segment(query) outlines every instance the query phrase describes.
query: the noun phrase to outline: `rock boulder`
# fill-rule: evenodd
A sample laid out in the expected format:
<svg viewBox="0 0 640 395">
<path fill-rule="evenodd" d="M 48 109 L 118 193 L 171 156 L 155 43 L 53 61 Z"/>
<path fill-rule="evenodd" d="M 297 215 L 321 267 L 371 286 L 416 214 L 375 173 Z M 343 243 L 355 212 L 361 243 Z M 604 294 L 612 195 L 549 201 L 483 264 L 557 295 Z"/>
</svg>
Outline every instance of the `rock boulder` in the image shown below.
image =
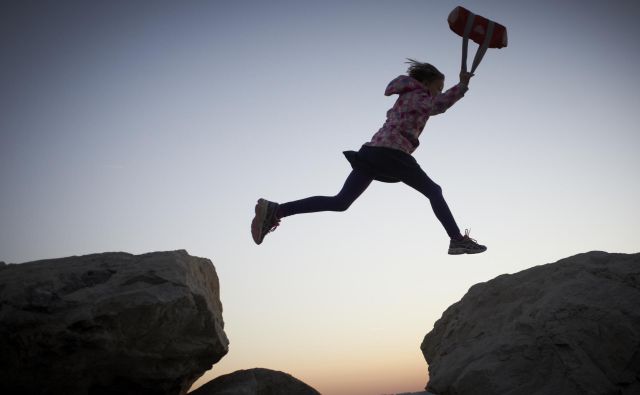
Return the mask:
<svg viewBox="0 0 640 395">
<path fill-rule="evenodd" d="M 612 254 L 601 252 L 592 252 L 564 259 L 555 263 L 539 266 L 511 275 L 502 275 L 490 281 L 473 286 L 462 299 L 447 309 L 424 340 L 421 348 L 429 366 L 430 380 L 426 390 L 443 395 L 483 394 L 518 395 L 561 394 L 565 395 L 612 394 L 625 395 L 640 394 L 640 254 Z"/>
<path fill-rule="evenodd" d="M 124 253 L 107 253 L 0 266 L 0 394 L 20 393 L 99 394 L 129 393 L 144 394 L 185 394 L 194 381 L 228 352 L 228 341 L 224 331 L 218 278 L 211 260 L 190 256 L 183 250 L 135 255 Z"/>
<path fill-rule="evenodd" d="M 319 392 L 301 381 L 286 373 L 260 368 L 245 370 L 241 370 L 227 375 L 221 376 L 211 381 L 194 391 L 189 395 L 299 395 L 320 395 Z"/>
</svg>

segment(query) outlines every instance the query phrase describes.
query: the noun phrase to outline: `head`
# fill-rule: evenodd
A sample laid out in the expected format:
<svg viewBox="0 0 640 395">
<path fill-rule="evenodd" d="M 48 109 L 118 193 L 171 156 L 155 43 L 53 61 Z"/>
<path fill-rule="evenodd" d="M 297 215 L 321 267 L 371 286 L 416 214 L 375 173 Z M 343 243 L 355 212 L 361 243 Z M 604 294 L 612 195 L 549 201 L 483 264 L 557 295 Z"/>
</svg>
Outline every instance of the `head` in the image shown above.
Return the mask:
<svg viewBox="0 0 640 395">
<path fill-rule="evenodd" d="M 408 75 L 422 83 L 429 91 L 434 96 L 442 92 L 444 85 L 445 76 L 434 66 L 428 63 L 424 63 L 411 59 L 407 59 L 410 65 L 407 71 Z"/>
</svg>

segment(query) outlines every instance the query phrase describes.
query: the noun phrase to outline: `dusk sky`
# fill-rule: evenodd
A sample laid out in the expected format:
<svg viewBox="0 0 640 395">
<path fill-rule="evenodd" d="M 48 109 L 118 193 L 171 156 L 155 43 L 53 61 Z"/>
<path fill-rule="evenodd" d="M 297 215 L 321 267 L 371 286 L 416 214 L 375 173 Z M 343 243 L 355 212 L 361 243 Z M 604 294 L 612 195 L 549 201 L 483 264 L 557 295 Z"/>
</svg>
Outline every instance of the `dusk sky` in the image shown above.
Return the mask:
<svg viewBox="0 0 640 395">
<path fill-rule="evenodd" d="M 634 0 L 593 1 L 521 0 L 459 1 L 1 1 L 0 12 L 0 261 L 18 263 L 40 259 L 112 251 L 135 253 L 181 249 L 212 260 L 220 278 L 225 325 L 231 352 L 196 384 L 236 370 L 259 367 L 288 372 L 326 395 L 374 395 L 422 390 L 427 382 L 427 365 L 418 347 L 437 319 L 474 284 L 586 251 L 640 253 L 637 230 L 640 225 L 640 50 L 640 3 Z M 345 213 L 319 213 L 289 217 L 258 247 L 249 232 L 255 202 L 260 197 L 279 202 L 337 193 L 351 169 L 341 151 L 356 150 L 380 128 L 395 98 L 382 95 L 389 80 L 406 72 L 406 57 L 432 63 L 446 74 L 445 89 L 458 82 L 462 39 L 448 28 L 446 17 L 459 4 L 508 27 L 509 47 L 488 50 L 464 98 L 446 112 L 429 120 L 414 157 L 441 187 L 458 224 L 489 250 L 477 256 L 447 256 L 448 238 L 424 197 L 405 185 L 374 183 Z M 478 46 L 470 43 L 470 60 Z"/>
</svg>

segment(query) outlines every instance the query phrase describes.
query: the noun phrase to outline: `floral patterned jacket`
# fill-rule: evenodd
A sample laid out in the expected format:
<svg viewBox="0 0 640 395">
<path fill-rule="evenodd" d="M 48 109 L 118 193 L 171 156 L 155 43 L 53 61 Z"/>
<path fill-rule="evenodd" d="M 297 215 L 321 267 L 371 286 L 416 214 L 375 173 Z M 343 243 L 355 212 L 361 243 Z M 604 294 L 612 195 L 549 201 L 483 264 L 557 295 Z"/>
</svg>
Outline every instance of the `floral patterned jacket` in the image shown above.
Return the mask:
<svg viewBox="0 0 640 395">
<path fill-rule="evenodd" d="M 400 150 L 410 154 L 419 146 L 419 137 L 423 130 L 429 117 L 444 112 L 456 102 L 463 97 L 468 88 L 465 84 L 457 84 L 445 92 L 433 97 L 423 84 L 411 77 L 402 75 L 390 82 L 385 91 L 386 97 L 397 93 L 399 96 L 394 105 L 387 113 L 387 120 L 383 126 L 366 145 L 380 147 L 385 147 Z"/>
</svg>

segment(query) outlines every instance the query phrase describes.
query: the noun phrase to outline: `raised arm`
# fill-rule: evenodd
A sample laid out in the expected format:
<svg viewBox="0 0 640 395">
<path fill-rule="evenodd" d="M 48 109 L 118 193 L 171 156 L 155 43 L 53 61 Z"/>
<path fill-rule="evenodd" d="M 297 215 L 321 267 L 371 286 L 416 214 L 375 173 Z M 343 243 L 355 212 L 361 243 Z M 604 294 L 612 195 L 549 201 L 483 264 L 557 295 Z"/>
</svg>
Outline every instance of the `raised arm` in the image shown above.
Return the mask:
<svg viewBox="0 0 640 395">
<path fill-rule="evenodd" d="M 460 78 L 460 82 L 449 89 L 445 92 L 438 95 L 433 99 L 430 115 L 436 115 L 444 112 L 456 102 L 462 98 L 467 91 L 470 79 L 474 75 L 467 72 L 461 72 L 459 76 Z"/>
</svg>

